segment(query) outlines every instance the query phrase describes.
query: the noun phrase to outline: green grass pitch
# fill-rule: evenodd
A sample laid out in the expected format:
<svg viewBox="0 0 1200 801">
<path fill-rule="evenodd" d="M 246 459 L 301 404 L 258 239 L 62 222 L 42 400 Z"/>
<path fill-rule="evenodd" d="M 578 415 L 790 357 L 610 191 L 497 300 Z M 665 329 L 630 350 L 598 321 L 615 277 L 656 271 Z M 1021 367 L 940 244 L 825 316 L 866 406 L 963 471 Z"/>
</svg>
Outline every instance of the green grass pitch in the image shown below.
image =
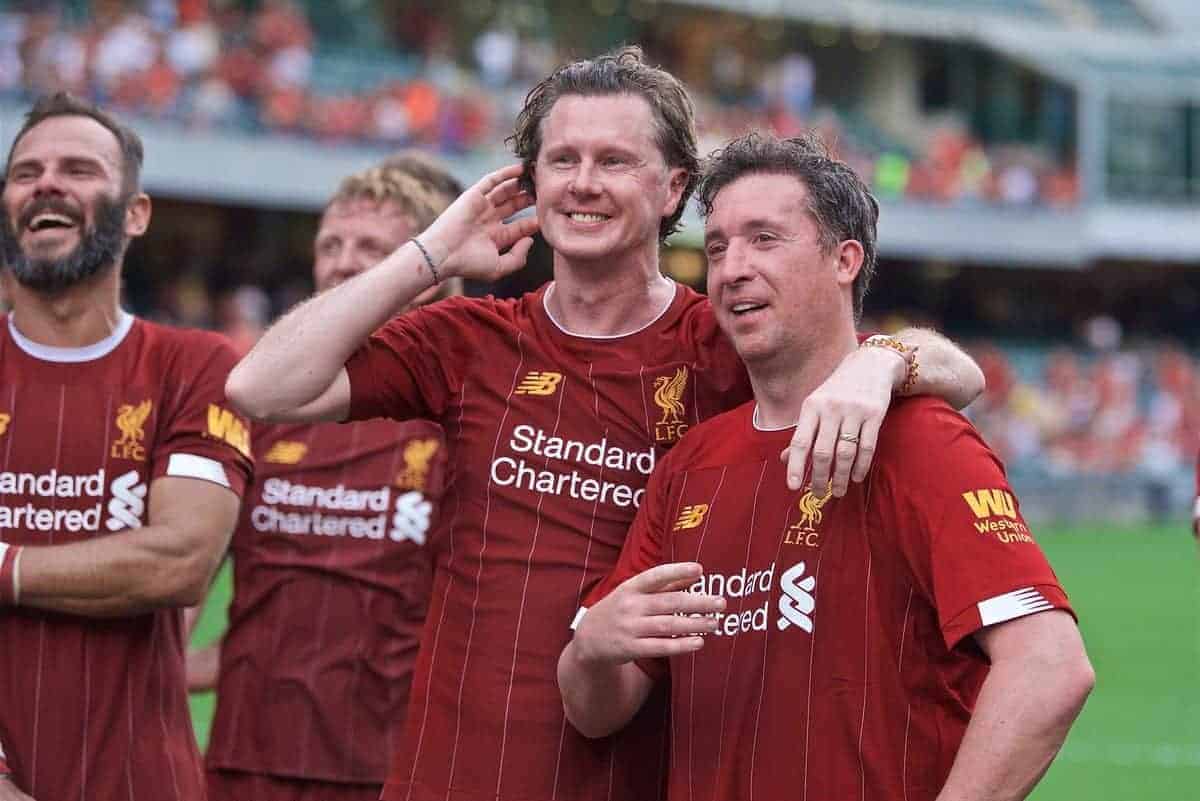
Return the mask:
<svg viewBox="0 0 1200 801">
<path fill-rule="evenodd" d="M 1121 528 L 1081 527 L 1043 531 L 1038 537 L 1081 616 L 1081 626 L 1097 675 L 1097 686 L 1057 760 L 1032 797 L 1036 801 L 1194 801 L 1200 798 L 1200 555 L 1184 524 L 1161 527 Z M 192 639 L 199 645 L 210 641 L 223 631 L 231 586 L 229 566 L 220 573 Z M 211 692 L 192 697 L 192 711 L 200 743 L 206 743 L 214 703 Z"/>
</svg>

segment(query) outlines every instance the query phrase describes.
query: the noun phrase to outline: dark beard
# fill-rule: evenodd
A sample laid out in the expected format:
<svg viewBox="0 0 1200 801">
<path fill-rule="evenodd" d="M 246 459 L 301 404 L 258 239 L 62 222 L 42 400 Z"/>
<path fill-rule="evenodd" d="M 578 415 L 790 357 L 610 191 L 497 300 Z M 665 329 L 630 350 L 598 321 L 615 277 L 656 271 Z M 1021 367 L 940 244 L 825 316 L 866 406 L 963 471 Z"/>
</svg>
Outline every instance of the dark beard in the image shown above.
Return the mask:
<svg viewBox="0 0 1200 801">
<path fill-rule="evenodd" d="M 20 284 L 33 291 L 55 294 L 112 269 L 122 254 L 125 245 L 124 220 L 129 200 L 102 196 L 95 201 L 94 226 L 83 231 L 81 240 L 74 250 L 61 259 L 39 259 L 30 257 L 21 250 L 17 226 L 4 209 L 0 209 L 0 267 L 9 269 Z"/>
</svg>

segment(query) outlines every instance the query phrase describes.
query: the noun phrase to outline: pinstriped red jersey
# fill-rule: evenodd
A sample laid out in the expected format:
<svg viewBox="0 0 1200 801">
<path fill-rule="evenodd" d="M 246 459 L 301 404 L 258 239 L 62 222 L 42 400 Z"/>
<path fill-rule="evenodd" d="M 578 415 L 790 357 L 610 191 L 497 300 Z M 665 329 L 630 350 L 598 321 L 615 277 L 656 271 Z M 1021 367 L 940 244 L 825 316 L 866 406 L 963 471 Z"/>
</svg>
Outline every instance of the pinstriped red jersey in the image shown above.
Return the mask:
<svg viewBox="0 0 1200 801">
<path fill-rule="evenodd" d="M 374 420 L 342 425 L 259 425 L 255 430 L 256 471 L 233 542 L 235 591 L 222 648 L 217 709 L 206 758 L 209 767 L 325 781 L 383 784 L 389 756 L 398 744 L 432 578 L 429 538 L 445 479 L 445 451 L 440 428 L 431 422 Z"/>
<path fill-rule="evenodd" d="M 424 417 L 443 424 L 452 474 L 435 538 L 435 584 L 416 670 L 405 733 L 383 794 L 388 799 L 563 801 L 645 800 L 659 797 L 665 766 L 665 709 L 653 702 L 626 733 L 595 742 L 581 737 L 565 722 L 555 678 L 556 659 L 570 636 L 569 625 L 581 598 L 613 567 L 653 466 L 690 426 L 749 397 L 749 386 L 735 352 L 717 329 L 708 300 L 681 286 L 664 314 L 637 333 L 606 339 L 572 336 L 556 326 L 544 309 L 544 289 L 516 300 L 454 299 L 418 310 L 386 325 L 347 363 L 352 389 L 351 417 Z"/>
<path fill-rule="evenodd" d="M 78 349 L 46 348 L 22 339 L 8 319 L 0 315 L 0 539 L 25 546 L 59 545 L 109 535 L 146 524 L 149 483 L 164 475 L 219 482 L 241 495 L 251 471 L 249 425 L 225 404 L 222 386 L 237 357 L 223 338 L 211 333 L 166 328 L 122 314 L 114 334 L 96 345 Z M 123 618 L 93 619 L 19 608 L 0 609 L 0 741 L 18 787 L 40 801 L 77 798 L 145 801 L 204 798 L 202 774 L 186 702 L 181 614 L 174 609 Z"/>
<path fill-rule="evenodd" d="M 945 782 L 987 670 L 987 661 L 970 635 L 984 626 L 1067 605 L 1065 594 L 1023 520 L 1001 466 L 967 421 L 938 399 L 916 398 L 897 401 L 883 425 L 871 474 L 841 499 L 788 490 L 779 454 L 794 430 L 760 431 L 753 426 L 753 402 L 699 426 L 666 458 L 655 475 L 616 569 L 584 602 L 591 606 L 631 576 L 663 562 L 697 561 L 705 573 L 690 590 L 725 596 L 727 604 L 705 646 L 693 655 L 639 663 L 652 677 L 671 676 L 670 801 L 876 799 L 887 801 L 932 801 Z"/>
</svg>

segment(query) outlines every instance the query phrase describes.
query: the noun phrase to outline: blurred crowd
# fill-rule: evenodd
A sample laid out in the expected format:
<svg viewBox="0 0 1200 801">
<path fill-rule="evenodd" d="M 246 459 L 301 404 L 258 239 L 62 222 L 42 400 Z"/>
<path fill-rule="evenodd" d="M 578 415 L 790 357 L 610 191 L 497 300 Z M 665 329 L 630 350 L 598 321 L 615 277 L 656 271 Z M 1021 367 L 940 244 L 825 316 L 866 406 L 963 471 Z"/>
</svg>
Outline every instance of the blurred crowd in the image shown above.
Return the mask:
<svg viewBox="0 0 1200 801">
<path fill-rule="evenodd" d="M 1200 363 L 1186 351 L 1169 345 L 1101 352 L 1062 348 L 1044 349 L 1007 349 L 983 343 L 970 350 L 986 374 L 987 390 L 969 409 L 967 414 L 1009 467 L 1039 471 L 1052 476 L 1135 474 L 1151 480 L 1170 481 L 1184 471 L 1190 475 L 1200 441 Z"/>
<path fill-rule="evenodd" d="M 425 10 L 401 10 L 393 47 L 383 51 L 325 48 L 303 10 L 291 0 L 263 0 L 251 11 L 239 3 L 214 0 L 93 0 L 86 24 L 72 24 L 49 2 L 28 3 L 26 9 L 0 13 L 0 94 L 23 97 L 59 87 L 90 96 L 129 114 L 169 120 L 195 128 L 226 128 L 330 140 L 424 146 L 452 154 L 497 147 L 505 138 L 528 87 L 566 57 L 551 43 L 500 26 L 482 31 L 467 48 L 456 47 L 446 24 Z M 872 178 L 879 195 L 940 202 L 1071 205 L 1079 194 L 1074 165 L 1057 163 L 1030 146 L 984 147 L 963 125 L 948 120 L 912 152 L 861 133 L 862 124 L 815 103 L 813 64 L 796 51 L 753 70 L 730 49 L 714 54 L 706 86 L 692 84 L 705 151 L 751 128 L 771 128 L 786 136 L 816 127 L 864 175 Z"/>
</svg>

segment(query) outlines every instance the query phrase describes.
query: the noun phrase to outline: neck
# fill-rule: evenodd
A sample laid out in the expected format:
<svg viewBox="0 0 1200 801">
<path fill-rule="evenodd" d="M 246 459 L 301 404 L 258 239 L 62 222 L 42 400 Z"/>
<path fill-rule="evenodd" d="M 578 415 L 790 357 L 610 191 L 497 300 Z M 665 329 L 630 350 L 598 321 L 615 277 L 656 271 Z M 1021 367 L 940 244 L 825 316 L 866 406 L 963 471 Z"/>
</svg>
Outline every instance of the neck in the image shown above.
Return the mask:
<svg viewBox="0 0 1200 801">
<path fill-rule="evenodd" d="M 753 364 L 746 364 L 757 405 L 757 423 L 764 428 L 773 429 L 796 425 L 804 400 L 835 371 L 845 357 L 856 349 L 858 342 L 851 322 L 845 328 L 817 343 L 808 343 L 812 348 L 805 348 L 803 343 L 790 351 Z"/>
<path fill-rule="evenodd" d="M 676 286 L 659 272 L 658 250 L 656 241 L 652 250 L 632 259 L 627 258 L 617 263 L 603 261 L 582 263 L 570 260 L 555 254 L 553 291 L 547 302 L 549 310 L 559 325 L 573 333 L 590 336 L 614 336 L 638 330 L 658 317 L 674 296 Z"/>
<path fill-rule="evenodd" d="M 9 299 L 12 307 L 11 318 L 16 329 L 26 338 L 41 345 L 70 348 L 84 347 L 97 343 L 113 333 L 119 321 L 119 269 L 114 268 L 103 274 L 56 293 L 44 293 L 25 287 L 15 280 L 10 272 L 3 273 L 4 292 Z"/>
</svg>

